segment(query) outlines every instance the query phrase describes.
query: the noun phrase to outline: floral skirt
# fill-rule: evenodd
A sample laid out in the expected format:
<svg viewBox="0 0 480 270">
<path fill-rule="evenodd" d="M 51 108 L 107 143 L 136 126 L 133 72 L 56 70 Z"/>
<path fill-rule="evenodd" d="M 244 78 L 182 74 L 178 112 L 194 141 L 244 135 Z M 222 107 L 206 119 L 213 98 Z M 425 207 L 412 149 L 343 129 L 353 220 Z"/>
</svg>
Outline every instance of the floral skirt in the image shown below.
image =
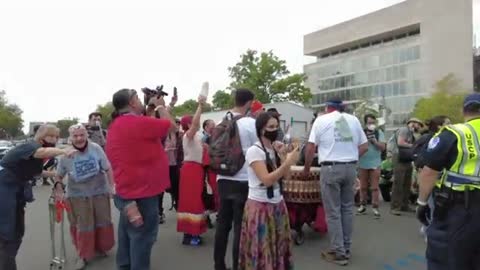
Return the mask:
<svg viewBox="0 0 480 270">
<path fill-rule="evenodd" d="M 240 243 L 239 266 L 239 270 L 293 270 L 292 243 L 288 212 L 284 201 L 277 204 L 259 202 L 248 199 L 245 205 Z"/>
</svg>

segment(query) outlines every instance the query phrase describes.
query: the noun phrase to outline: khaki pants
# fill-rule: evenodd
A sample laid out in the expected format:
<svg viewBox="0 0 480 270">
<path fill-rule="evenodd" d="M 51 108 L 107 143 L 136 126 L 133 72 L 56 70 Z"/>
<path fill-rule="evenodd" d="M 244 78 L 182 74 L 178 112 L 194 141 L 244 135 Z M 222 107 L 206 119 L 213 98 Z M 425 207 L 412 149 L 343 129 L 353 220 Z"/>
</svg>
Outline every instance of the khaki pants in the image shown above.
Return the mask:
<svg viewBox="0 0 480 270">
<path fill-rule="evenodd" d="M 407 210 L 409 206 L 409 198 L 411 190 L 412 179 L 413 167 L 411 162 L 407 163 L 399 162 L 398 158 L 398 154 L 393 155 L 394 175 L 394 180 L 392 193 L 391 210 Z"/>
</svg>

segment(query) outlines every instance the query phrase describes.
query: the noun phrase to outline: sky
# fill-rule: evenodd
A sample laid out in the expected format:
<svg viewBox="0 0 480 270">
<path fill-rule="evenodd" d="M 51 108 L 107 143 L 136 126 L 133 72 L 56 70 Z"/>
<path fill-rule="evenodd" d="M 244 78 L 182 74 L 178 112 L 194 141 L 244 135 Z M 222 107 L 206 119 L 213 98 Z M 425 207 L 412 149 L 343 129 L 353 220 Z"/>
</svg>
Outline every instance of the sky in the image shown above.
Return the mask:
<svg viewBox="0 0 480 270">
<path fill-rule="evenodd" d="M 19 105 L 24 112 L 25 131 L 30 121 L 54 121 L 70 117 L 76 117 L 85 122 L 89 113 L 95 110 L 96 106 L 110 101 L 113 93 L 122 88 L 154 87 L 162 83 L 170 94 L 174 86 L 178 87 L 180 102 L 197 97 L 203 81 L 209 81 L 211 97 L 217 89 L 224 89 L 230 82 L 227 68 L 234 65 L 245 50 L 271 51 L 286 61 L 291 72 L 302 72 L 304 64 L 312 62 L 311 58 L 303 56 L 303 35 L 400 2 L 402 0 L 324 0 L 320 1 L 246 0 L 239 1 L 219 0 L 202 1 L 188 0 L 164 1 L 86 0 L 80 1 L 34 0 L 14 1 L 0 0 L 0 89 L 6 90 L 8 100 Z M 474 27 L 480 47 L 480 0 L 474 0 Z"/>
</svg>

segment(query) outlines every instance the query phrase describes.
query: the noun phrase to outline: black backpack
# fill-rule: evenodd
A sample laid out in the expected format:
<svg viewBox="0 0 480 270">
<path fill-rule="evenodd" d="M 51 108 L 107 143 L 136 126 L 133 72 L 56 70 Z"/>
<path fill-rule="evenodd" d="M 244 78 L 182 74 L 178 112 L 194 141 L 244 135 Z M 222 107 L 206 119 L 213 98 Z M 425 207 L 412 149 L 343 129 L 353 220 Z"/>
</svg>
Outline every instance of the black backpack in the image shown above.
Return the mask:
<svg viewBox="0 0 480 270">
<path fill-rule="evenodd" d="M 419 138 L 413 145 L 412 148 L 413 157 L 414 161 L 414 164 L 416 168 L 422 168 L 425 166 L 425 162 L 426 162 L 424 154 L 428 147 L 429 142 L 433 137 L 434 133 L 428 133 Z"/>
</svg>

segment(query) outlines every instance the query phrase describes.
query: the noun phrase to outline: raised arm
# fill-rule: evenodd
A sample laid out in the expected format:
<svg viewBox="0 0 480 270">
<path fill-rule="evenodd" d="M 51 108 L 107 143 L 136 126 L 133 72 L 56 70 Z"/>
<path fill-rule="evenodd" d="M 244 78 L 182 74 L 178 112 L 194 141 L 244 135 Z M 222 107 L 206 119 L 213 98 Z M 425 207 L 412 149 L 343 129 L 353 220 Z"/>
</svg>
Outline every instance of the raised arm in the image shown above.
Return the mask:
<svg viewBox="0 0 480 270">
<path fill-rule="evenodd" d="M 189 140 L 192 140 L 197 132 L 200 130 L 200 125 L 201 127 L 200 120 L 201 116 L 203 107 L 206 102 L 206 98 L 202 96 L 201 95 L 198 99 L 198 106 L 196 111 L 193 117 L 192 121 L 192 125 L 190 129 L 186 132 L 186 135 Z"/>
</svg>

